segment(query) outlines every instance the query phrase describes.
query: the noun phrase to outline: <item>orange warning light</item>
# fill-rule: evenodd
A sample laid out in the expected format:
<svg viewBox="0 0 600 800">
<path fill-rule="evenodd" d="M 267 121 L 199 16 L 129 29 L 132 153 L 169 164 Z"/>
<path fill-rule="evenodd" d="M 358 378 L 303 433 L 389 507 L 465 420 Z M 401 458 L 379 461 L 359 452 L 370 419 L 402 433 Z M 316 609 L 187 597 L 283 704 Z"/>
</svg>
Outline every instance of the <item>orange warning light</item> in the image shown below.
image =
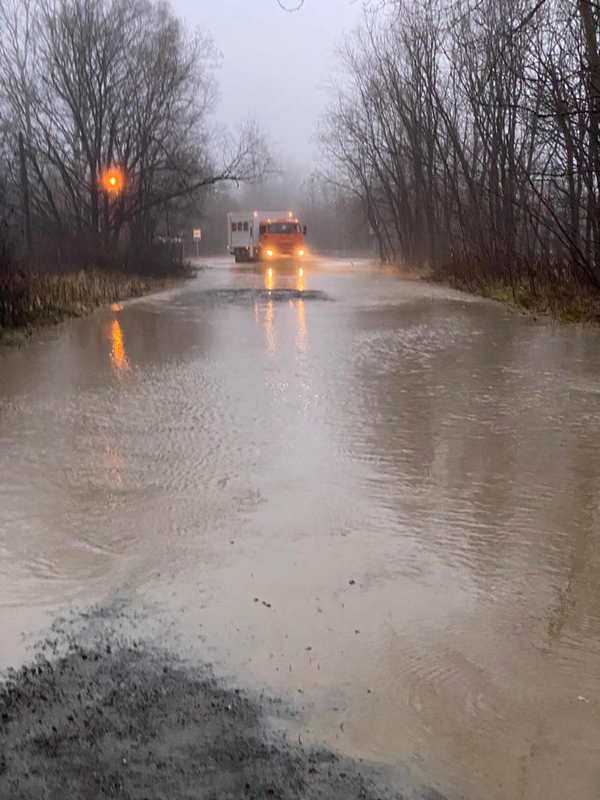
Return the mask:
<svg viewBox="0 0 600 800">
<path fill-rule="evenodd" d="M 106 191 L 110 193 L 118 193 L 123 189 L 125 182 L 124 175 L 122 171 L 116 168 L 112 168 L 107 170 L 102 177 L 102 182 Z"/>
</svg>

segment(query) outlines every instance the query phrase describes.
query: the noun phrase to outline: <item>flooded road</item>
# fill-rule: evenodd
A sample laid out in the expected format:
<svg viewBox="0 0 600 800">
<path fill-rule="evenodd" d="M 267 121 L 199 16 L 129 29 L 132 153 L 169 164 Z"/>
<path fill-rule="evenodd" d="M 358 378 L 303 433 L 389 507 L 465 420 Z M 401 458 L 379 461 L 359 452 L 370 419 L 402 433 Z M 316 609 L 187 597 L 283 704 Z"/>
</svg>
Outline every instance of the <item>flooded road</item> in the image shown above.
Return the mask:
<svg viewBox="0 0 600 800">
<path fill-rule="evenodd" d="M 556 327 L 441 288 L 404 280 L 366 262 L 328 261 L 254 271 L 217 259 L 184 288 L 100 312 L 91 318 L 44 332 L 20 349 L 0 349 L 0 667 L 21 663 L 27 644 L 67 607 L 120 599 L 151 612 L 155 627 L 239 682 L 303 703 L 302 739 L 318 741 L 348 755 L 404 766 L 452 800 L 596 800 L 600 795 L 600 330 Z"/>
</svg>

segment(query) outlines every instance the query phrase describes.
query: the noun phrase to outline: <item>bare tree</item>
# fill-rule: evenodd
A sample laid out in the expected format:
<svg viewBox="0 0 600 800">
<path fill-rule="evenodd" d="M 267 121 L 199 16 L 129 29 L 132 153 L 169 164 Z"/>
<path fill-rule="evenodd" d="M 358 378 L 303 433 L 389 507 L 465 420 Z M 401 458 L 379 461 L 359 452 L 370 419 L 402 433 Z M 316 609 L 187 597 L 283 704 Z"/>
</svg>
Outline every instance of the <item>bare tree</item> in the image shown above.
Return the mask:
<svg viewBox="0 0 600 800">
<path fill-rule="evenodd" d="M 209 36 L 201 32 L 190 35 L 166 4 L 137 0 L 9 0 L 0 13 L 0 102 L 5 110 L 14 136 L 23 133 L 31 187 L 31 201 L 39 231 L 66 236 L 85 236 L 108 251 L 129 240 L 137 249 L 151 243 L 165 216 L 176 214 L 181 204 L 199 204 L 202 190 L 219 182 L 256 180 L 271 166 L 266 144 L 254 122 L 244 123 L 237 137 L 217 137 L 226 144 L 217 151 L 211 118 L 216 96 L 215 68 L 220 59 Z M 19 181 L 9 149 L 5 154 L 6 171 L 16 186 Z M 119 177 L 107 185 L 106 174 L 112 171 Z"/>
<path fill-rule="evenodd" d="M 360 195 L 379 241 L 382 256 L 439 264 L 453 262 L 480 281 L 490 277 L 515 285 L 525 278 L 534 285 L 541 275 L 551 280 L 600 282 L 600 6 L 589 0 L 421 0 L 390 0 L 367 12 L 360 28 L 340 54 L 347 75 L 338 87 L 323 126 L 322 144 L 330 179 Z"/>
</svg>

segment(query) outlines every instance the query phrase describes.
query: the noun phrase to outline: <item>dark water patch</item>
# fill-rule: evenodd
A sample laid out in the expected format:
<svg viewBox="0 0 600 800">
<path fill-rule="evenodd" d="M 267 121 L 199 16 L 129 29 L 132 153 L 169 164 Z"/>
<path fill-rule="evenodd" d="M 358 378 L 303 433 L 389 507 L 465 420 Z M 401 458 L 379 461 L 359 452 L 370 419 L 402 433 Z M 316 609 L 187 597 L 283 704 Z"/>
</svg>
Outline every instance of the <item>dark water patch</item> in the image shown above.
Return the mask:
<svg viewBox="0 0 600 800">
<path fill-rule="evenodd" d="M 244 288 L 242 289 L 215 289 L 198 292 L 189 292 L 177 299 L 177 304 L 186 306 L 201 305 L 251 304 L 269 302 L 287 302 L 295 300 L 312 301 L 327 301 L 331 299 L 325 292 L 314 290 L 302 290 L 283 288 L 269 290 L 261 288 Z"/>
</svg>

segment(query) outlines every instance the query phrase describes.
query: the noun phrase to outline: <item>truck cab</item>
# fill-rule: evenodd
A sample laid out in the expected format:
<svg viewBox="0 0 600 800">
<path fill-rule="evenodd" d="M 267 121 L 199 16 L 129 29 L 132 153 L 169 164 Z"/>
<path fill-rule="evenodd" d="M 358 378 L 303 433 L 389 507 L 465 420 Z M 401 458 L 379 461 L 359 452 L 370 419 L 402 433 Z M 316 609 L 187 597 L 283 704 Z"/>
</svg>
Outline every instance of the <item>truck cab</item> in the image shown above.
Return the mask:
<svg viewBox="0 0 600 800">
<path fill-rule="evenodd" d="M 254 211 L 228 214 L 228 249 L 235 257 L 236 263 L 245 262 L 271 261 L 281 258 L 304 259 L 307 254 L 305 240 L 306 230 L 292 212 L 263 212 Z"/>
<path fill-rule="evenodd" d="M 269 260 L 289 256 L 287 257 L 303 258 L 306 254 L 304 239 L 304 231 L 296 218 L 262 219 L 259 226 L 258 260 Z"/>
</svg>

